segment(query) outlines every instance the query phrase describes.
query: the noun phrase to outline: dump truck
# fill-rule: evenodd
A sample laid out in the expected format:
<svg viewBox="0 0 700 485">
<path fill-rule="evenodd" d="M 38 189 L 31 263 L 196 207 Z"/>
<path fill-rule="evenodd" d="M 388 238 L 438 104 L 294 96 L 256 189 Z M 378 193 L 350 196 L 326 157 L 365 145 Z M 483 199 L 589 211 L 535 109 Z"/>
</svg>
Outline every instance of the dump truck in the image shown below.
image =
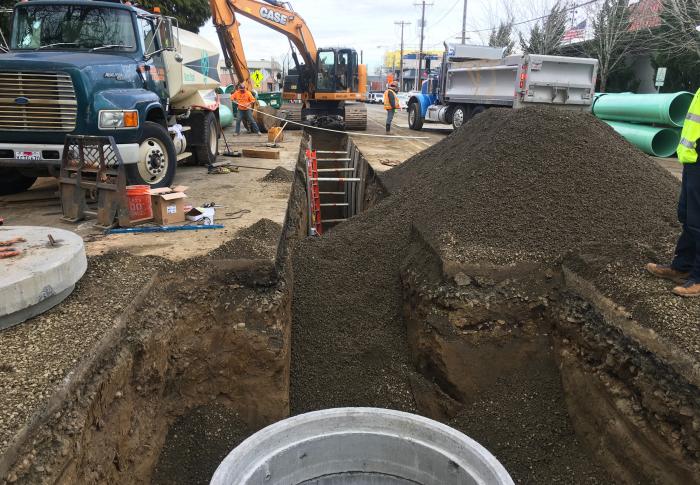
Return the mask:
<svg viewBox="0 0 700 485">
<path fill-rule="evenodd" d="M 408 101 L 408 124 L 411 129 L 420 130 L 425 122 L 451 124 L 456 129 L 474 116 L 491 107 L 519 108 L 532 105 L 550 105 L 568 109 L 589 111 L 593 102 L 597 68 L 597 59 L 530 54 L 505 56 L 505 48 L 454 44 L 446 45 L 439 73 L 429 77 L 422 84 L 420 93 L 412 94 Z"/>
<path fill-rule="evenodd" d="M 18 4 L 13 8 L 11 33 L 5 35 L 8 43 L 0 57 L 0 194 L 18 193 L 29 188 L 38 176 L 58 175 L 66 134 L 113 136 L 121 155 L 129 184 L 146 184 L 155 188 L 171 185 L 177 163 L 192 159 L 201 164 L 213 162 L 218 152 L 218 99 L 215 89 L 219 84 L 217 47 L 203 37 L 179 28 L 176 19 L 135 7 L 130 2 L 74 0 L 29 0 Z"/>
</svg>

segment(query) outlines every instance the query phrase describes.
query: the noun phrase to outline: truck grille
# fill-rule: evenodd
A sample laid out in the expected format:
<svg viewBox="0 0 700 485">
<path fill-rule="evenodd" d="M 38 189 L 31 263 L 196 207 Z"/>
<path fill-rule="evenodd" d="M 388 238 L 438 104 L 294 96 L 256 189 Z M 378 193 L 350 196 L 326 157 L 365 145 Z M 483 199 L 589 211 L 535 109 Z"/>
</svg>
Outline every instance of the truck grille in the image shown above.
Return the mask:
<svg viewBox="0 0 700 485">
<path fill-rule="evenodd" d="M 47 72 L 32 72 L 0 71 L 0 130 L 15 131 L 55 131 L 70 132 L 75 128 L 77 112 L 77 102 L 71 77 L 67 73 Z"/>
</svg>

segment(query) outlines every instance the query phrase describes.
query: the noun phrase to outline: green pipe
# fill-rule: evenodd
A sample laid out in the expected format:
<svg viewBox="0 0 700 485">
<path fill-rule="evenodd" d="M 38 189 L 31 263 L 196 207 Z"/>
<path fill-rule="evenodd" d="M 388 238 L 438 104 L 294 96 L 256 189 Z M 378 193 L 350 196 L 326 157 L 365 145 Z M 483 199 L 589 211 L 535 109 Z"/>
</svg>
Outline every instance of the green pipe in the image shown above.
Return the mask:
<svg viewBox="0 0 700 485">
<path fill-rule="evenodd" d="M 219 107 L 219 114 L 221 127 L 225 128 L 233 124 L 233 115 L 232 111 L 229 107 L 222 103 Z"/>
<path fill-rule="evenodd" d="M 610 126 L 619 134 L 629 142 L 647 154 L 663 158 L 672 156 L 676 151 L 680 138 L 679 130 L 672 128 L 660 128 L 644 125 L 610 121 L 604 121 Z"/>
<path fill-rule="evenodd" d="M 594 115 L 603 120 L 660 124 L 677 127 L 681 127 L 693 98 L 692 94 L 688 92 L 679 92 L 664 94 L 639 94 L 605 93 L 595 97 L 593 108 Z"/>
</svg>

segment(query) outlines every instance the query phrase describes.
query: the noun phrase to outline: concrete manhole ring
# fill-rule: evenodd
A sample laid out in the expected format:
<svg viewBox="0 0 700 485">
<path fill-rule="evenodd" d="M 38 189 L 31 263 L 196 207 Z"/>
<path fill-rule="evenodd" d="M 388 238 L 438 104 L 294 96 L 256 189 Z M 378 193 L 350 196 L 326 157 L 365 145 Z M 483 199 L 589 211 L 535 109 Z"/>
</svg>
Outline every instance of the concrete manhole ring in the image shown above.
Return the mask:
<svg viewBox="0 0 700 485">
<path fill-rule="evenodd" d="M 0 330 L 15 325 L 46 311 L 62 301 L 71 293 L 76 283 L 83 275 L 88 267 L 82 238 L 72 232 L 51 227 L 31 226 L 9 226 L 0 228 L 0 241 L 9 241 L 19 238 L 24 239 L 10 245 L 21 252 L 18 256 L 0 259 Z"/>
</svg>

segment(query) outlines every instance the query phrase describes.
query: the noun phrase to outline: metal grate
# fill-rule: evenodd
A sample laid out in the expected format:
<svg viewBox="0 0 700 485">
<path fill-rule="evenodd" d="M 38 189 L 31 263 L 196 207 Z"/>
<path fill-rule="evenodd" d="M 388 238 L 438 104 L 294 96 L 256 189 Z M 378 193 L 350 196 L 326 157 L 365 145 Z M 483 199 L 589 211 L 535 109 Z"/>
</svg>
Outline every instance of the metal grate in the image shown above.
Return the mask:
<svg viewBox="0 0 700 485">
<path fill-rule="evenodd" d="M 68 135 L 65 140 L 63 160 L 67 167 L 73 167 L 79 164 L 86 169 L 94 168 L 95 170 L 103 160 L 104 167 L 111 168 L 116 168 L 122 163 L 118 150 L 111 137 Z"/>
<path fill-rule="evenodd" d="M 71 77 L 67 73 L 51 72 L 0 71 L 0 130 L 15 131 L 56 131 L 71 132 L 75 127 L 77 112 L 77 101 Z"/>
</svg>

